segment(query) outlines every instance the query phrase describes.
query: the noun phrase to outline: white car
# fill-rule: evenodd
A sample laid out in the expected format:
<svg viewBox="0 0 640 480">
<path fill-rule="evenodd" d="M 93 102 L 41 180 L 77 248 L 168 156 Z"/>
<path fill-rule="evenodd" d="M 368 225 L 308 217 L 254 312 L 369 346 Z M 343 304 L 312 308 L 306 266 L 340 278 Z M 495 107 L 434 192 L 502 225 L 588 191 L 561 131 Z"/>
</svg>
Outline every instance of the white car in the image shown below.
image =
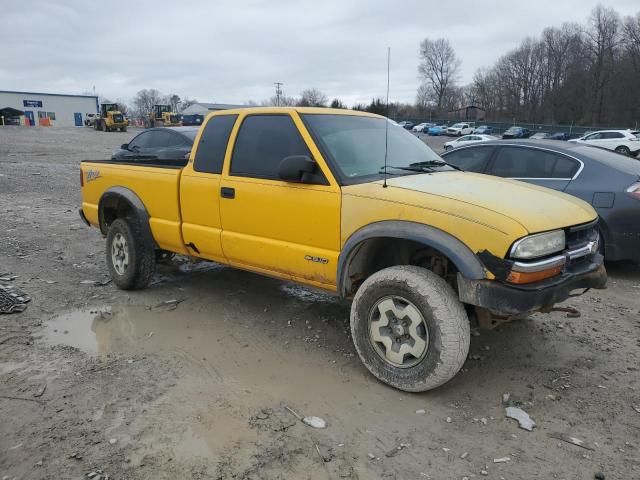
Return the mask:
<svg viewBox="0 0 640 480">
<path fill-rule="evenodd" d="M 633 156 L 637 156 L 640 151 L 640 131 L 622 130 L 602 130 L 585 135 L 581 138 L 568 140 L 569 142 L 576 143 L 580 143 L 609 149 L 621 154 Z"/>
<path fill-rule="evenodd" d="M 475 123 L 471 122 L 463 122 L 461 123 L 457 123 L 447 128 L 446 133 L 451 136 L 457 136 L 468 135 L 472 133 L 475 128 Z"/>
<path fill-rule="evenodd" d="M 421 123 L 419 124 L 414 126 L 412 129 L 413 132 L 423 132 L 424 128 L 427 124 L 425 123 Z"/>
<path fill-rule="evenodd" d="M 472 135 L 465 135 L 455 140 L 449 141 L 444 144 L 444 150 L 450 150 L 459 147 L 475 143 L 496 140 L 499 138 L 489 135 L 474 134 Z"/>
</svg>

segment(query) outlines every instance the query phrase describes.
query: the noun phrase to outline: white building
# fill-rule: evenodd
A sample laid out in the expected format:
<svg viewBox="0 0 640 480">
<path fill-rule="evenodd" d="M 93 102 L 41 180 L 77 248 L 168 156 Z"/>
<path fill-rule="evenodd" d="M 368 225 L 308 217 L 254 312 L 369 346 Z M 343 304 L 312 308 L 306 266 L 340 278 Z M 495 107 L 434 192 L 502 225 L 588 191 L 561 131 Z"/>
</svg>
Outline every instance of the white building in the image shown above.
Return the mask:
<svg viewBox="0 0 640 480">
<path fill-rule="evenodd" d="M 99 108 L 97 96 L 76 95 L 7 91 L 0 90 L 0 110 L 7 108 L 23 111 L 25 123 L 34 126 L 83 126 L 87 114 L 97 112 Z"/>
<path fill-rule="evenodd" d="M 223 104 L 211 103 L 197 102 L 186 108 L 180 113 L 183 115 L 206 115 L 212 111 L 240 108 L 247 107 L 243 105 Z"/>
</svg>

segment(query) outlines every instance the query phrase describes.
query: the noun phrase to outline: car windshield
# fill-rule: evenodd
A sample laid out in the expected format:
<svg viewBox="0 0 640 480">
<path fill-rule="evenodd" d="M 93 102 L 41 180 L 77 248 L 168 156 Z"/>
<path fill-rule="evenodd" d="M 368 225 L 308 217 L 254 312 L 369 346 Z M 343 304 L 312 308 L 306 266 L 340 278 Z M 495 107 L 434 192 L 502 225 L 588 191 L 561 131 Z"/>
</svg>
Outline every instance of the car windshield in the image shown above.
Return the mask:
<svg viewBox="0 0 640 480">
<path fill-rule="evenodd" d="M 504 133 L 516 133 L 520 131 L 520 127 L 511 127 Z"/>
<path fill-rule="evenodd" d="M 341 176 L 345 179 L 350 180 L 362 177 L 381 176 L 384 170 L 385 160 L 385 144 L 387 121 L 383 118 L 351 115 L 313 114 L 304 114 L 303 118 L 310 129 L 316 141 L 329 156 Z M 388 174 L 401 175 L 411 174 L 411 170 L 401 170 L 408 167 L 418 172 L 432 170 L 450 170 L 439 156 L 418 138 L 405 130 L 389 123 L 388 128 L 387 156 Z"/>
<path fill-rule="evenodd" d="M 460 123 L 457 123 L 453 125 L 452 128 L 462 128 L 464 124 Z"/>
</svg>

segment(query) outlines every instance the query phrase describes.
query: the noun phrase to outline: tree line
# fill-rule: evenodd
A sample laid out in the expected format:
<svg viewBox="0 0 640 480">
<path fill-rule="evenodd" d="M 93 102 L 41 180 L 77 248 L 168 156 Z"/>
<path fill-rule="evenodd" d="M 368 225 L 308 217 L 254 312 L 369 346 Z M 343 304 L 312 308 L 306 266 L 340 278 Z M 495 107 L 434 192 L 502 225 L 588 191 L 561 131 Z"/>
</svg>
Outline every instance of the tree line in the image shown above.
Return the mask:
<svg viewBox="0 0 640 480">
<path fill-rule="evenodd" d="M 433 109 L 439 114 L 467 105 L 477 105 L 485 110 L 487 119 L 533 123 L 546 123 L 635 126 L 640 117 L 640 14 L 623 18 L 613 9 L 599 5 L 594 8 L 585 24 L 569 23 L 545 29 L 539 37 L 524 39 L 519 46 L 499 58 L 494 65 L 477 70 L 470 85 L 460 87 L 456 84 L 460 63 L 447 39 L 430 40 L 426 39 L 421 43 L 419 72 L 423 81 L 417 95 L 417 105 L 424 109 Z"/>
</svg>

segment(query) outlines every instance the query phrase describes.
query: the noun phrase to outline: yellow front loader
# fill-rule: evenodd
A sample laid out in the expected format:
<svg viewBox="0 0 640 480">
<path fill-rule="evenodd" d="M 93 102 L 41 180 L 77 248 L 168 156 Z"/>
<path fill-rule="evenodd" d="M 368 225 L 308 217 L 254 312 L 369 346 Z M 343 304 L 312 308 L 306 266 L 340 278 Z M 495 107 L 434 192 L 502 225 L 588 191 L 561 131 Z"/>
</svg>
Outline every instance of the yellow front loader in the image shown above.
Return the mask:
<svg viewBox="0 0 640 480">
<path fill-rule="evenodd" d="M 182 125 L 181 116 L 177 113 L 171 111 L 170 105 L 166 105 L 156 104 L 149 116 L 149 127 L 178 126 Z"/>
<path fill-rule="evenodd" d="M 126 133 L 129 121 L 119 109 L 118 104 L 112 103 L 102 103 L 99 115 L 99 117 L 95 119 L 94 124 L 95 130 L 111 132 L 119 130 Z"/>
</svg>

